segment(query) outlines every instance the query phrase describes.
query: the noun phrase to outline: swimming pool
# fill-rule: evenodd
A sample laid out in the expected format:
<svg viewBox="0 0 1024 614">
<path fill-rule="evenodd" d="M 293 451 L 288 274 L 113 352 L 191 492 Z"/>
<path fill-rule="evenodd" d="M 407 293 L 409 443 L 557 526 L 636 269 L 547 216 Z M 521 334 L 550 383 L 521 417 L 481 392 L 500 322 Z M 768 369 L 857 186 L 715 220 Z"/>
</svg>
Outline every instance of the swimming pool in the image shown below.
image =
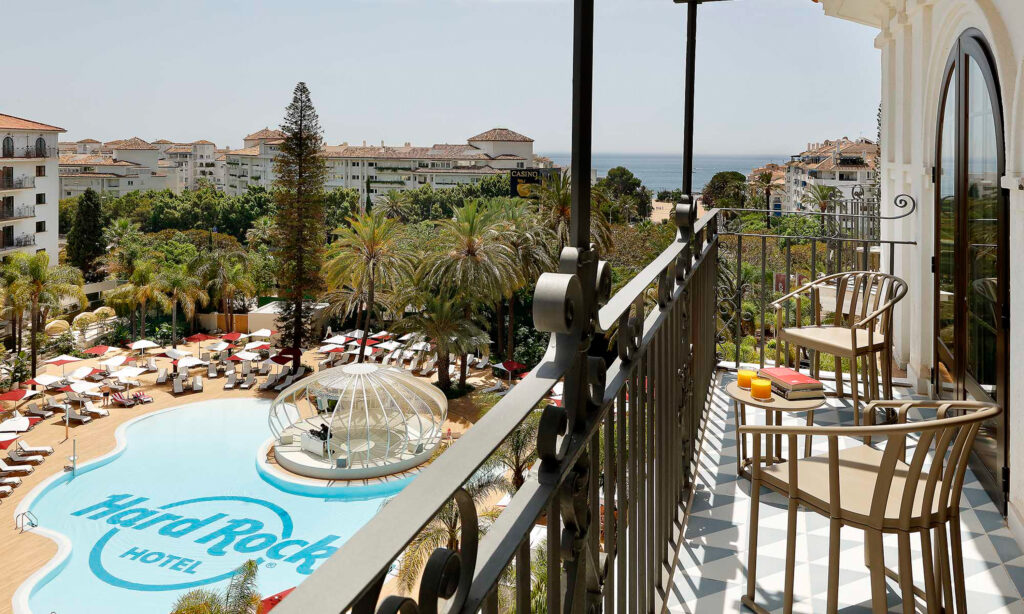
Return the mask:
<svg viewBox="0 0 1024 614">
<path fill-rule="evenodd" d="M 302 494 L 298 488 L 281 489 L 257 470 L 257 452 L 269 436 L 266 417 L 270 402 L 254 399 L 206 401 L 143 417 L 127 425 L 123 433 L 124 448 L 91 465 L 79 468 L 76 476 L 62 475 L 45 485 L 29 504 L 42 529 L 59 534 L 70 553 L 31 586 L 23 586 L 19 593 L 28 593 L 28 605 L 33 613 L 79 614 L 125 612 L 167 613 L 178 595 L 194 587 L 224 588 L 233 570 L 248 559 L 260 560 L 259 589 L 265 597 L 296 585 L 375 514 L 386 498 L 399 492 L 409 479 L 372 487 L 340 487 L 330 489 L 330 496 Z"/>
</svg>

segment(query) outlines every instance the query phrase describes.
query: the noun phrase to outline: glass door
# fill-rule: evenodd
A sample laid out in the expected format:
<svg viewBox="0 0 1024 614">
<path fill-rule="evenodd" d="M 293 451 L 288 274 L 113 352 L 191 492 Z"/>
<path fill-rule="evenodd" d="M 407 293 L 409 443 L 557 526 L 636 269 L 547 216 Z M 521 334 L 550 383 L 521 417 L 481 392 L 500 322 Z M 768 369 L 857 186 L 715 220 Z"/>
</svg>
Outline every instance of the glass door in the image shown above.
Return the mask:
<svg viewBox="0 0 1024 614">
<path fill-rule="evenodd" d="M 1008 413 L 1007 344 L 1009 322 L 1007 249 L 1008 241 L 1008 217 L 1006 196 L 999 183 L 1004 171 L 1003 125 L 996 73 L 982 35 L 973 29 L 961 35 L 947 65 L 937 129 L 936 173 L 935 313 L 935 366 L 933 373 L 936 395 L 942 398 L 994 401 L 1005 409 L 1001 416 L 982 427 L 975 444 L 974 470 L 1004 512 L 1008 486 L 1006 425 Z"/>
</svg>

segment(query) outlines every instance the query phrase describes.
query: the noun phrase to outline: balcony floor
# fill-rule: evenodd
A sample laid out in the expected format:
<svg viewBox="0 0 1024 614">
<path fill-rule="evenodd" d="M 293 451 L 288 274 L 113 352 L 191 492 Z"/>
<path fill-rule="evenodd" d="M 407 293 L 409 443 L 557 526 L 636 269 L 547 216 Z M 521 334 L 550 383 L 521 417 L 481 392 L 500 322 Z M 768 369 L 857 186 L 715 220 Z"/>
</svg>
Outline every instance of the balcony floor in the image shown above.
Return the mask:
<svg viewBox="0 0 1024 614">
<path fill-rule="evenodd" d="M 736 475 L 736 438 L 732 408 L 723 386 L 736 378 L 734 373 L 723 373 L 713 398 L 704 441 L 693 506 L 675 574 L 675 586 L 667 601 L 671 612 L 723 612 L 746 611 L 739 602 L 745 591 L 749 508 L 749 481 Z M 973 474 L 968 469 L 961 504 L 964 565 L 969 612 L 1024 612 L 1024 555 L 998 511 Z M 826 517 L 800 509 L 796 553 L 794 612 L 824 612 L 826 603 L 829 524 Z M 764 490 L 761 498 L 758 555 L 757 602 L 773 612 L 782 612 L 787 512 L 785 497 Z M 869 574 L 863 563 L 863 531 L 843 527 L 842 532 L 839 605 L 842 612 L 871 612 Z M 816 425 L 853 424 L 850 397 L 843 399 L 830 398 L 814 417 Z M 885 563 L 893 569 L 897 562 L 896 536 L 885 536 Z M 900 612 L 900 592 L 897 584 L 887 579 L 890 611 Z M 911 539 L 915 560 L 915 582 L 921 586 L 920 540 Z M 752 422 L 764 423 L 763 412 L 747 410 Z M 815 442 L 815 453 L 825 453 L 828 444 Z M 910 398 L 906 387 L 894 392 L 898 398 Z M 918 612 L 923 604 L 918 599 Z"/>
</svg>

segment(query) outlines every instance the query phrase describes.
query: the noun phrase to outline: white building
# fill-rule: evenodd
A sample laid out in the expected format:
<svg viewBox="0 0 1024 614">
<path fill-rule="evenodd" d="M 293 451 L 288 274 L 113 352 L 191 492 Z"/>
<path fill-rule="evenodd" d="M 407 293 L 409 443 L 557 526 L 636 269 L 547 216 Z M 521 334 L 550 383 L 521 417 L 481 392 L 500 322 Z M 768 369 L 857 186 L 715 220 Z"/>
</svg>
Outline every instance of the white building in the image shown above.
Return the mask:
<svg viewBox="0 0 1024 614">
<path fill-rule="evenodd" d="M 60 157 L 60 198 L 77 197 L 91 187 L 95 192 L 122 195 L 134 191 L 165 190 L 179 191 L 185 186 L 176 163 L 167 159 L 161 148 L 136 137 L 100 144 L 90 138 L 76 143 L 75 153 L 62 153 Z M 70 151 L 66 144 L 61 150 Z"/>
<path fill-rule="evenodd" d="M 875 46 L 881 50 L 882 85 L 881 162 L 882 215 L 895 216 L 905 212 L 894 203 L 899 193 L 914 196 L 918 210 L 896 221 L 883 221 L 882 237 L 916 242 L 895 252 L 895 273 L 910 284 L 909 296 L 900 303 L 895 327 L 897 356 L 921 391 L 943 398 L 977 398 L 997 401 L 1005 410 L 999 420 L 981 427 L 973 467 L 1001 508 L 1007 502 L 1008 523 L 1019 543 L 1024 543 L 1024 345 L 1024 251 L 1011 247 L 1024 239 L 1024 4 L 1019 0 L 821 0 L 826 14 L 878 28 Z"/>
<path fill-rule="evenodd" d="M 31 253 L 46 250 L 53 264 L 57 264 L 58 252 L 58 134 L 66 131 L 61 128 L 0 113 L 0 258 L 18 251 Z"/>
<path fill-rule="evenodd" d="M 449 187 L 460 184 L 479 182 L 483 177 L 505 173 L 515 168 L 535 168 L 543 164 L 534 157 L 532 139 L 505 128 L 496 128 L 468 139 L 467 144 L 438 144 L 428 147 L 414 147 L 409 143 L 399 146 L 338 145 L 325 147 L 324 154 L 327 159 L 327 188 L 357 188 L 363 200 L 369 192 L 372 199 L 393 190 L 405 191 L 429 184 L 435 187 Z M 274 182 L 273 161 L 278 153 L 284 135 L 278 131 L 265 129 L 245 137 L 243 149 L 227 151 L 225 163 L 225 192 L 235 195 L 241 194 L 251 185 L 269 186 Z"/>
<path fill-rule="evenodd" d="M 788 211 L 804 209 L 803 199 L 810 186 L 819 185 L 833 187 L 839 190 L 842 199 L 850 199 L 855 185 L 867 189 L 876 183 L 878 148 L 877 144 L 867 139 L 852 139 L 844 138 L 809 144 L 806 150 L 794 156 L 786 166 L 785 189 L 783 208 Z"/>
<path fill-rule="evenodd" d="M 167 159 L 176 170 L 179 189 L 196 189 L 202 180 L 217 185 L 216 178 L 218 174 L 222 175 L 223 161 L 218 162 L 218 154 L 215 144 L 207 140 L 201 140 L 190 143 L 174 143 L 166 145 L 162 150 Z"/>
</svg>

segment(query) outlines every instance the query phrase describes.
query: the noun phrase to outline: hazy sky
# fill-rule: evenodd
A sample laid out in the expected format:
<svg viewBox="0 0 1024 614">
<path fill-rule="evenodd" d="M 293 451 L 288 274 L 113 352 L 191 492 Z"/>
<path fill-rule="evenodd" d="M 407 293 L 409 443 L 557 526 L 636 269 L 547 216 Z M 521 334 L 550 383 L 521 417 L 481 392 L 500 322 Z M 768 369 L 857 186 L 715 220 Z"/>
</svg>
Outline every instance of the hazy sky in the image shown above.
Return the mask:
<svg viewBox="0 0 1024 614">
<path fill-rule="evenodd" d="M 0 111 L 62 126 L 67 140 L 138 137 L 179 141 L 209 139 L 221 146 L 239 147 L 244 134 L 279 123 L 296 81 L 308 82 L 329 143 L 465 142 L 466 137 L 499 125 L 533 136 L 538 152 L 567 152 L 570 144 L 571 49 L 571 0 L 293 0 L 288 2 L 240 0 L 155 2 L 134 0 L 3 1 L 4 22 L 17 25 L 5 38 L 4 57 L 18 59 L 0 95 Z M 708 154 L 785 154 L 797 152 L 809 141 L 845 135 L 874 137 L 880 86 L 879 53 L 873 47 L 874 30 L 828 17 L 811 0 L 736 0 L 702 6 L 698 37 L 696 153 Z M 599 152 L 675 152 L 681 149 L 685 8 L 668 0 L 598 0 L 595 70 L 594 149 Z"/>
</svg>

